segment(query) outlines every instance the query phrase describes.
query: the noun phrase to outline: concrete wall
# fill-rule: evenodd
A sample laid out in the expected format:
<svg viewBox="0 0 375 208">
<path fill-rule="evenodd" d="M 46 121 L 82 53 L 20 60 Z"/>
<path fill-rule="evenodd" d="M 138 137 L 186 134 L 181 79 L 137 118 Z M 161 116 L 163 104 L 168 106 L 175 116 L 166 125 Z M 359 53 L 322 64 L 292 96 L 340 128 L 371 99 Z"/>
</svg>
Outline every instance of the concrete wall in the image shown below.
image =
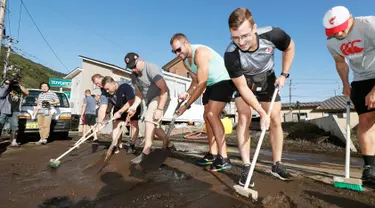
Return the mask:
<svg viewBox="0 0 375 208">
<path fill-rule="evenodd" d="M 83 102 L 84 90 L 82 90 L 82 87 L 81 82 L 83 77 L 82 72 L 80 73 L 72 79 L 71 92 L 70 102 L 73 103 L 72 108 L 71 106 L 72 114 L 80 114 L 81 112 Z"/>
<path fill-rule="evenodd" d="M 341 122 L 337 115 L 332 115 L 331 113 L 331 115 L 319 118 L 308 120 L 307 122 L 314 124 L 320 128 L 328 132 L 342 140 L 342 141 L 345 145 L 346 139 L 346 124 Z M 353 152 L 357 152 L 356 148 L 355 147 L 351 141 L 351 149 Z"/>
</svg>

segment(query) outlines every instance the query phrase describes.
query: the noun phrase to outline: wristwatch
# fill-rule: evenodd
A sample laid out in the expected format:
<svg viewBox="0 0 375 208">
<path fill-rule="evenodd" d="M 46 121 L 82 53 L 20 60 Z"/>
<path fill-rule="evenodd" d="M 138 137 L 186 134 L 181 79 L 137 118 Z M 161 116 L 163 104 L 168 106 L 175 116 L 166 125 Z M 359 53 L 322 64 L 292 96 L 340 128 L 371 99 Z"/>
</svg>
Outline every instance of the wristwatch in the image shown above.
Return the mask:
<svg viewBox="0 0 375 208">
<path fill-rule="evenodd" d="M 183 104 L 185 105 L 184 106 L 188 109 L 189 109 L 191 108 L 191 104 L 190 106 L 187 102 Z"/>
<path fill-rule="evenodd" d="M 290 74 L 288 73 L 283 73 L 282 71 L 281 75 L 287 77 L 285 78 L 289 78 Z"/>
</svg>

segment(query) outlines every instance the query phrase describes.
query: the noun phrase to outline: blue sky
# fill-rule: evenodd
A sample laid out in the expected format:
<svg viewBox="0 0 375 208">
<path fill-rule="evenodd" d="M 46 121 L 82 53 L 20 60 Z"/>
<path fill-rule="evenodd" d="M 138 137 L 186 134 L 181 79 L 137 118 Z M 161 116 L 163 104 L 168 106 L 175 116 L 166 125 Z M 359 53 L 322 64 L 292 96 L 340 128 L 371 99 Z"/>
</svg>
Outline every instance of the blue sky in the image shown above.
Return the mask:
<svg viewBox="0 0 375 208">
<path fill-rule="evenodd" d="M 161 67 L 175 57 L 170 51 L 169 41 L 172 35 L 177 32 L 185 33 L 192 43 L 203 44 L 208 46 L 223 54 L 230 40 L 230 35 L 227 24 L 228 17 L 233 10 L 239 7 L 248 7 L 253 14 L 257 27 L 270 26 L 279 27 L 287 32 L 294 39 L 296 46 L 295 58 L 291 69 L 292 89 L 292 102 L 299 101 L 322 101 L 336 94 L 341 94 L 342 84 L 336 71 L 334 63 L 325 45 L 326 39 L 322 23 L 322 19 L 325 13 L 330 7 L 338 5 L 346 6 L 354 16 L 360 16 L 373 15 L 375 2 L 370 0 L 351 1 L 347 0 L 323 1 L 256 1 L 244 0 L 226 1 L 222 0 L 210 1 L 177 1 L 165 0 L 161 1 L 141 0 L 134 1 L 122 0 L 101 1 L 77 0 L 54 1 L 44 0 L 22 0 L 45 37 L 64 65 L 59 62 L 42 38 L 24 8 L 22 8 L 20 28 L 19 23 L 20 0 L 7 1 L 9 14 L 6 19 L 7 33 L 18 39 L 19 43 L 14 46 L 29 58 L 61 72 L 66 73 L 82 65 L 78 55 L 82 55 L 118 65 L 124 67 L 123 57 L 127 52 L 134 51 L 138 53 L 147 61 L 157 64 Z M 289 84 L 281 90 L 282 102 L 289 102 Z M 281 53 L 277 52 L 275 57 L 276 63 L 275 72 L 280 75 L 281 70 Z"/>
</svg>

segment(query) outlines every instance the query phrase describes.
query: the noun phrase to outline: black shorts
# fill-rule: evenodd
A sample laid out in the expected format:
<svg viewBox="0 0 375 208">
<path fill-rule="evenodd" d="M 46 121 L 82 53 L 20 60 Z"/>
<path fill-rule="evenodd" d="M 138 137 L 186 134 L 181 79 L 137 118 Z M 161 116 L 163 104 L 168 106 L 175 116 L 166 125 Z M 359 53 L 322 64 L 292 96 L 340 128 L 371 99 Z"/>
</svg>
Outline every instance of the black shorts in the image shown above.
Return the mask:
<svg viewBox="0 0 375 208">
<path fill-rule="evenodd" d="M 365 104 L 365 98 L 375 85 L 375 79 L 368 79 L 370 80 L 356 81 L 351 83 L 351 99 L 355 107 L 356 111 L 358 114 L 358 115 L 369 112 L 374 111 L 375 111 L 375 109 L 372 109 L 368 110 L 366 105 Z"/>
<path fill-rule="evenodd" d="M 137 108 L 136 112 L 134 116 L 132 116 L 130 120 L 133 121 L 141 120 L 140 119 L 142 111 L 141 105 L 140 104 Z M 127 117 L 128 113 L 127 115 L 127 112 L 123 112 L 125 113 L 122 113 L 120 118 L 116 119 L 117 120 L 125 121 Z M 119 109 L 120 111 L 120 108 L 114 107 L 114 109 L 113 114 L 117 112 Z"/>
<path fill-rule="evenodd" d="M 96 115 L 92 114 L 85 114 L 85 118 L 84 122 L 86 126 L 87 125 L 92 126 L 96 124 Z"/>
<path fill-rule="evenodd" d="M 221 81 L 210 86 L 207 86 L 202 99 L 203 105 L 204 105 L 208 104 L 209 100 L 211 100 L 221 102 L 230 102 L 232 98 L 233 93 L 235 90 L 235 88 L 233 82 L 230 80 L 223 80 L 225 81 Z"/>
<path fill-rule="evenodd" d="M 275 72 L 272 70 L 259 74 L 250 76 L 246 76 L 248 86 L 252 91 L 256 97 L 259 102 L 271 102 L 275 88 L 274 84 L 276 80 Z M 281 101 L 280 95 L 278 93 L 275 99 L 275 103 Z M 234 98 L 237 98 L 241 96 L 239 92 L 237 90 L 234 95 Z"/>
</svg>

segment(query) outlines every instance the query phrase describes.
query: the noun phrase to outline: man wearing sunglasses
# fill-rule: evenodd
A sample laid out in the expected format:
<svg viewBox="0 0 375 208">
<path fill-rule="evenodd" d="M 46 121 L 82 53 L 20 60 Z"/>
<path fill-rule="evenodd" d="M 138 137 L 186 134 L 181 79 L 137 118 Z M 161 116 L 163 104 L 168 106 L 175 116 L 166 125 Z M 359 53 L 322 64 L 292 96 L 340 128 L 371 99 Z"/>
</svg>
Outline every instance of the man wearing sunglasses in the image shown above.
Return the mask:
<svg viewBox="0 0 375 208">
<path fill-rule="evenodd" d="M 327 37 L 326 45 L 334 60 L 337 71 L 343 83 L 343 94 L 351 99 L 359 116 L 359 121 L 357 134 L 361 152 L 364 160 L 364 167 L 362 175 L 362 179 L 364 183 L 371 183 L 375 184 L 375 102 L 375 16 L 371 16 L 353 17 L 350 13 L 348 9 L 342 6 L 336 6 L 327 11 L 323 19 L 323 23 Z M 349 63 L 354 75 L 351 85 L 348 78 L 349 69 L 348 63 Z"/>
<path fill-rule="evenodd" d="M 173 52 L 182 60 L 185 67 L 188 71 L 192 80 L 190 87 L 187 91 L 179 95 L 179 99 L 186 100 L 190 96 L 186 103 L 178 109 L 178 115 L 182 115 L 203 93 L 204 117 L 203 115 L 207 127 L 208 141 L 210 150 L 202 159 L 198 161 L 198 165 L 210 165 L 209 169 L 212 171 L 221 171 L 232 167 L 230 160 L 227 156 L 224 129 L 220 119 L 220 114 L 223 110 L 227 102 L 231 101 L 234 90 L 234 87 L 226 70 L 223 59 L 217 52 L 207 46 L 195 44 L 190 44 L 186 36 L 181 33 L 177 33 L 171 38 L 170 43 Z"/>
<path fill-rule="evenodd" d="M 283 87 L 289 75 L 289 71 L 294 57 L 294 44 L 289 35 L 279 28 L 271 27 L 257 28 L 252 15 L 248 9 L 244 8 L 238 8 L 230 14 L 228 22 L 231 35 L 233 41 L 228 46 L 224 56 L 225 64 L 231 78 L 238 90 L 235 100 L 239 116 L 239 122 L 237 126 L 237 134 L 238 144 L 242 159 L 244 164 L 240 178 L 239 185 L 245 184 L 250 167 L 250 147 L 249 128 L 251 121 L 252 109 L 256 110 L 260 115 L 262 128 L 267 128 L 268 123 L 266 113 L 268 110 L 275 90 L 275 86 L 278 85 L 279 89 Z M 271 114 L 269 123 L 273 162 L 271 174 L 282 180 L 289 179 L 291 176 L 281 163 L 283 143 L 283 132 L 281 124 L 281 109 L 280 96 L 277 95 Z M 277 79 L 274 70 L 274 49 L 282 50 L 282 73 Z"/>
<path fill-rule="evenodd" d="M 136 94 L 134 103 L 129 107 L 128 111 L 130 114 L 136 112 L 137 108 L 144 99 L 147 109 L 144 115 L 145 127 L 145 131 L 144 135 L 145 141 L 144 147 L 142 153 L 131 161 L 134 165 L 140 163 L 144 158 L 148 156 L 151 150 L 152 140 L 155 133 L 160 138 L 164 140 L 163 147 L 166 148 L 171 148 L 173 145 L 165 140 L 166 136 L 165 132 L 161 127 L 161 121 L 168 107 L 170 100 L 169 90 L 161 70 L 157 65 L 143 61 L 138 54 L 131 52 L 126 55 L 124 60 L 127 68 L 133 71 L 131 78 Z"/>
</svg>

